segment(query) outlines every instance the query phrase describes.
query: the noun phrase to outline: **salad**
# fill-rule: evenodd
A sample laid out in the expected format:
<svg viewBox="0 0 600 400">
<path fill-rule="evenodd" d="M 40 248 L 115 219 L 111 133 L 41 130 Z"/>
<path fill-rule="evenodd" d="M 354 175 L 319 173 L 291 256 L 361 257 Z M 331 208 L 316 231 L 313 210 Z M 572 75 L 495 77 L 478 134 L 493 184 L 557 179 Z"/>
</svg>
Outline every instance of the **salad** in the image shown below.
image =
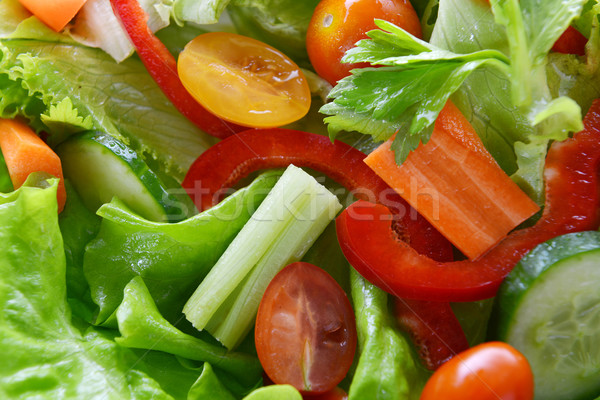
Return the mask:
<svg viewBox="0 0 600 400">
<path fill-rule="evenodd" d="M 600 399 L 600 232 L 600 196 L 598 177 L 600 158 L 600 4 L 595 0 L 415 0 L 0 0 L 0 351 L 0 398 L 197 399 Z"/>
</svg>

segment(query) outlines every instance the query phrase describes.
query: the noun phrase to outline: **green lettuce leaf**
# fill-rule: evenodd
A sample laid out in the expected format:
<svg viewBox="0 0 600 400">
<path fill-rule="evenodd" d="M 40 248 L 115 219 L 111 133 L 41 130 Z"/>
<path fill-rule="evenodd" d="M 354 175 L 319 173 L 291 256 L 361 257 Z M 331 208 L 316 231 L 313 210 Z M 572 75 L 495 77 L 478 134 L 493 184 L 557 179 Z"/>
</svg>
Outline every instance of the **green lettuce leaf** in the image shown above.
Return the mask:
<svg viewBox="0 0 600 400">
<path fill-rule="evenodd" d="M 38 178 L 32 176 L 24 186 L 15 192 L 0 195 L 0 252 L 3 256 L 0 260 L 0 348 L 6 358 L 0 365 L 0 397 L 14 399 L 52 398 L 75 399 L 162 399 L 183 398 L 198 377 L 198 373 L 182 366 L 173 356 L 151 352 L 141 355 L 114 343 L 111 332 L 80 329 L 71 323 L 71 313 L 67 302 L 65 276 L 65 253 L 59 228 L 56 199 L 57 180 L 53 179 L 50 187 L 43 189 L 29 185 Z M 173 392 L 167 393 L 162 386 L 168 387 Z"/>
<path fill-rule="evenodd" d="M 6 193 L 13 191 L 13 186 L 8 171 L 2 152 L 0 148 L 0 192 Z"/>
<path fill-rule="evenodd" d="M 213 208 L 176 224 L 150 222 L 132 213 L 117 201 L 104 205 L 97 213 L 103 218 L 99 235 L 88 245 L 84 258 L 83 269 L 90 286 L 93 300 L 100 308 L 95 322 L 115 326 L 114 317 L 107 321 L 122 301 L 124 288 L 135 276 L 142 276 L 162 315 L 173 324 L 180 319 L 183 306 L 198 285 L 268 193 L 279 177 L 280 171 L 264 173 L 247 187 L 238 191 Z"/>
<path fill-rule="evenodd" d="M 138 275 L 125 287 L 123 301 L 118 308 L 116 313 L 120 335 L 114 339 L 120 345 L 127 347 L 161 351 L 189 359 L 207 362 L 216 367 L 233 375 L 245 385 L 250 388 L 262 380 L 262 368 L 257 358 L 247 354 L 232 352 L 221 346 L 206 342 L 200 339 L 182 332 L 166 321 L 158 311 L 154 302 L 142 278 Z"/>
<path fill-rule="evenodd" d="M 418 399 L 424 384 L 429 374 L 421 367 L 409 343 L 408 339 L 399 332 L 396 325 L 393 321 L 388 306 L 388 295 L 368 282 L 353 269 L 350 274 L 352 286 L 352 299 L 357 319 L 357 330 L 359 343 L 358 362 L 354 376 L 349 391 L 349 400 L 357 400 L 370 399 L 375 400 L 398 399 Z"/>
</svg>

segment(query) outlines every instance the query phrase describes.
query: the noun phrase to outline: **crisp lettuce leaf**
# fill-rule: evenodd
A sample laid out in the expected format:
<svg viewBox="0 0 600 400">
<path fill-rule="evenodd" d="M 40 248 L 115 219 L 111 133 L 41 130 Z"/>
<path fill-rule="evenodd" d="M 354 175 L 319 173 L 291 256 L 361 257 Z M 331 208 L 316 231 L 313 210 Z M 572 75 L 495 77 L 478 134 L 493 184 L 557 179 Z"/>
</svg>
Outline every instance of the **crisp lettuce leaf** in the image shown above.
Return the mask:
<svg viewBox="0 0 600 400">
<path fill-rule="evenodd" d="M 172 356 L 164 354 L 144 354 L 141 358 L 130 350 L 117 345 L 109 331 L 81 330 L 71 323 L 71 313 L 67 302 L 65 278 L 65 253 L 59 228 L 56 199 L 57 180 L 53 179 L 50 187 L 44 189 L 30 186 L 34 177 L 16 192 L 0 195 L 0 255 L 0 324 L 0 346 L 5 359 L 0 365 L 0 397 L 26 399 L 34 398 L 139 399 L 173 399 L 172 395 L 166 392 L 161 385 L 171 382 L 178 387 L 172 394 L 181 399 L 197 379 L 198 373 L 183 366 Z"/>
<path fill-rule="evenodd" d="M 262 368 L 256 356 L 240 353 L 230 352 L 224 347 L 204 341 L 196 337 L 184 333 L 166 321 L 159 312 L 141 276 L 137 276 L 125 286 L 123 302 L 119 306 L 116 313 L 120 335 L 114 339 L 117 343 L 126 347 L 161 351 L 194 360 L 209 362 L 212 365 L 232 375 L 249 389 L 262 380 Z"/>
<path fill-rule="evenodd" d="M 119 202 L 107 203 L 97 212 L 103 219 L 99 234 L 87 247 L 83 262 L 84 273 L 90 285 L 93 300 L 100 308 L 95 322 L 116 326 L 114 318 L 109 319 L 121 302 L 125 286 L 136 276 L 142 276 L 156 303 L 159 310 L 168 321 L 174 324 L 179 321 L 184 304 L 248 219 L 278 179 L 280 172 L 270 172 L 262 175 L 249 186 L 236 192 L 216 206 L 200 214 L 176 224 L 150 222 L 132 213 Z"/>
<path fill-rule="evenodd" d="M 177 111 L 156 85 L 139 60 L 129 59 L 119 65 L 103 51 L 67 42 L 46 41 L 41 32 L 21 29 L 22 35 L 28 33 L 36 39 L 0 39 L 0 113 L 3 117 L 26 116 L 36 129 L 50 131 L 50 143 L 56 144 L 66 136 L 64 125 L 75 126 L 93 124 L 94 128 L 108 133 L 127 143 L 139 153 L 159 161 L 163 170 L 180 180 L 196 157 L 216 141 L 203 133 Z M 45 114 L 43 123 L 39 114 Z M 48 125 L 56 129 L 52 131 Z"/>
<path fill-rule="evenodd" d="M 0 148 L 0 191 L 5 193 L 13 191 L 13 186 L 8 171 L 2 152 Z"/>
</svg>

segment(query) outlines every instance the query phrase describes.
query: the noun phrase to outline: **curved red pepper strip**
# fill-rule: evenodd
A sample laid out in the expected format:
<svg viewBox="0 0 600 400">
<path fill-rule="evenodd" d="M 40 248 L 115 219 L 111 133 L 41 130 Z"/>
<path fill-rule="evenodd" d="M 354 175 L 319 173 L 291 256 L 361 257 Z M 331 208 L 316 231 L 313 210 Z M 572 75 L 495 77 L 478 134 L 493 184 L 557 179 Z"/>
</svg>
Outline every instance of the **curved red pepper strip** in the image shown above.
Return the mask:
<svg viewBox="0 0 600 400">
<path fill-rule="evenodd" d="M 341 141 L 332 141 L 326 137 L 306 132 L 283 129 L 257 129 L 242 132 L 220 142 L 203 153 L 191 166 L 182 184 L 200 210 L 206 210 L 220 201 L 226 189 L 233 187 L 238 181 L 252 172 L 263 169 L 285 167 L 292 163 L 297 166 L 311 168 L 324 173 L 354 193 L 356 197 L 384 203 L 393 209 L 398 217 L 395 222 L 403 237 L 418 251 L 440 260 L 452 260 L 452 246 L 423 218 L 419 215 L 378 176 L 363 161 L 365 154 Z M 415 327 L 413 338 L 424 354 L 431 354 L 431 365 L 437 365 L 447 358 L 452 351 L 460 351 L 466 340 L 458 321 L 451 322 L 453 315 L 448 303 L 424 303 L 422 308 L 418 302 L 413 302 L 405 318 L 422 323 Z M 407 322 L 406 327 L 411 328 Z"/>
<path fill-rule="evenodd" d="M 546 204 L 542 217 L 535 226 L 513 232 L 489 252 L 477 260 L 441 263 L 419 254 L 404 243 L 397 241 L 389 222 L 390 212 L 385 206 L 358 201 L 345 210 L 336 220 L 338 236 L 343 252 L 352 265 L 369 281 L 396 296 L 422 300 L 451 301 L 473 301 L 493 297 L 503 279 L 526 253 L 537 245 L 556 236 L 571 232 L 597 229 L 600 221 L 598 174 L 600 159 L 600 101 L 595 100 L 584 121 L 585 129 L 566 141 L 553 144 L 548 153 L 545 170 L 546 188 Z"/>
<path fill-rule="evenodd" d="M 140 6 L 137 0 L 111 0 L 113 10 L 128 34 L 140 58 L 150 74 L 164 93 L 180 112 L 201 129 L 207 133 L 218 138 L 224 138 L 248 128 L 227 122 L 210 113 L 195 100 L 184 87 L 179 78 L 175 58 L 147 26 L 148 16 Z"/>
<path fill-rule="evenodd" d="M 220 201 L 225 190 L 234 186 L 240 179 L 257 170 L 286 167 L 291 164 L 320 171 L 350 190 L 356 197 L 384 203 L 395 210 L 396 225 L 402 236 L 418 251 L 444 258 L 452 254 L 452 248 L 449 242 L 423 218 L 419 215 L 378 176 L 363 162 L 365 154 L 341 141 L 332 141 L 325 136 L 299 131 L 278 128 L 248 130 L 223 140 L 203 153 L 191 166 L 182 184 L 186 188 L 199 210 L 206 210 Z"/>
<path fill-rule="evenodd" d="M 420 357 L 427 369 L 434 370 L 457 354 L 469 348 L 469 344 L 460 324 L 448 302 L 439 302 L 404 299 L 396 297 L 394 301 L 394 314 L 401 328 L 409 333 L 410 337 L 418 351 Z"/>
</svg>

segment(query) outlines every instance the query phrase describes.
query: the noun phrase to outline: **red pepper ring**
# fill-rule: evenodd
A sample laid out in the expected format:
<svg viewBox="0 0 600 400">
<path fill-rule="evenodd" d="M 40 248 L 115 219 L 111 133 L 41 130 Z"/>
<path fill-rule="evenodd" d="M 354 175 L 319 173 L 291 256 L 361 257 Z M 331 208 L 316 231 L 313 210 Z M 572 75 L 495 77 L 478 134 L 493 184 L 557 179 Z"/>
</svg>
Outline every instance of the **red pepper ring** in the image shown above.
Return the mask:
<svg viewBox="0 0 600 400">
<path fill-rule="evenodd" d="M 343 211 L 336 221 L 338 238 L 346 258 L 365 278 L 382 289 L 399 297 L 421 300 L 452 301 L 474 301 L 493 297 L 503 279 L 523 256 L 535 246 L 553 237 L 571 232 L 597 229 L 600 222 L 598 174 L 600 159 L 600 100 L 595 100 L 584 121 L 585 129 L 566 141 L 553 144 L 548 153 L 545 170 L 546 188 L 546 205 L 541 219 L 532 227 L 515 231 L 486 254 L 474 261 L 437 262 L 427 256 L 421 255 L 404 243 L 397 240 L 390 224 L 391 211 L 384 206 L 359 200 Z"/>
<path fill-rule="evenodd" d="M 192 164 L 182 184 L 200 211 L 206 210 L 220 201 L 231 187 L 244 177 L 257 170 L 272 168 L 282 168 L 292 164 L 313 169 L 322 172 L 348 189 L 355 197 L 384 203 L 395 211 L 394 220 L 400 233 L 417 251 L 428 254 L 437 259 L 445 259 L 452 254 L 452 247 L 449 242 L 409 205 L 364 163 L 365 154 L 351 146 L 339 141 L 332 141 L 325 136 L 299 131 L 279 128 L 247 130 L 220 142 L 207 150 Z"/>
<path fill-rule="evenodd" d="M 146 68 L 163 92 L 180 112 L 201 129 L 207 133 L 218 138 L 224 138 L 248 128 L 227 122 L 212 114 L 199 104 L 189 93 L 180 81 L 177 71 L 176 60 L 166 47 L 152 32 L 147 26 L 148 16 L 140 6 L 137 0 L 111 0 L 112 7 L 115 14 L 120 20 L 125 30 L 129 36 L 139 56 Z"/>
</svg>

